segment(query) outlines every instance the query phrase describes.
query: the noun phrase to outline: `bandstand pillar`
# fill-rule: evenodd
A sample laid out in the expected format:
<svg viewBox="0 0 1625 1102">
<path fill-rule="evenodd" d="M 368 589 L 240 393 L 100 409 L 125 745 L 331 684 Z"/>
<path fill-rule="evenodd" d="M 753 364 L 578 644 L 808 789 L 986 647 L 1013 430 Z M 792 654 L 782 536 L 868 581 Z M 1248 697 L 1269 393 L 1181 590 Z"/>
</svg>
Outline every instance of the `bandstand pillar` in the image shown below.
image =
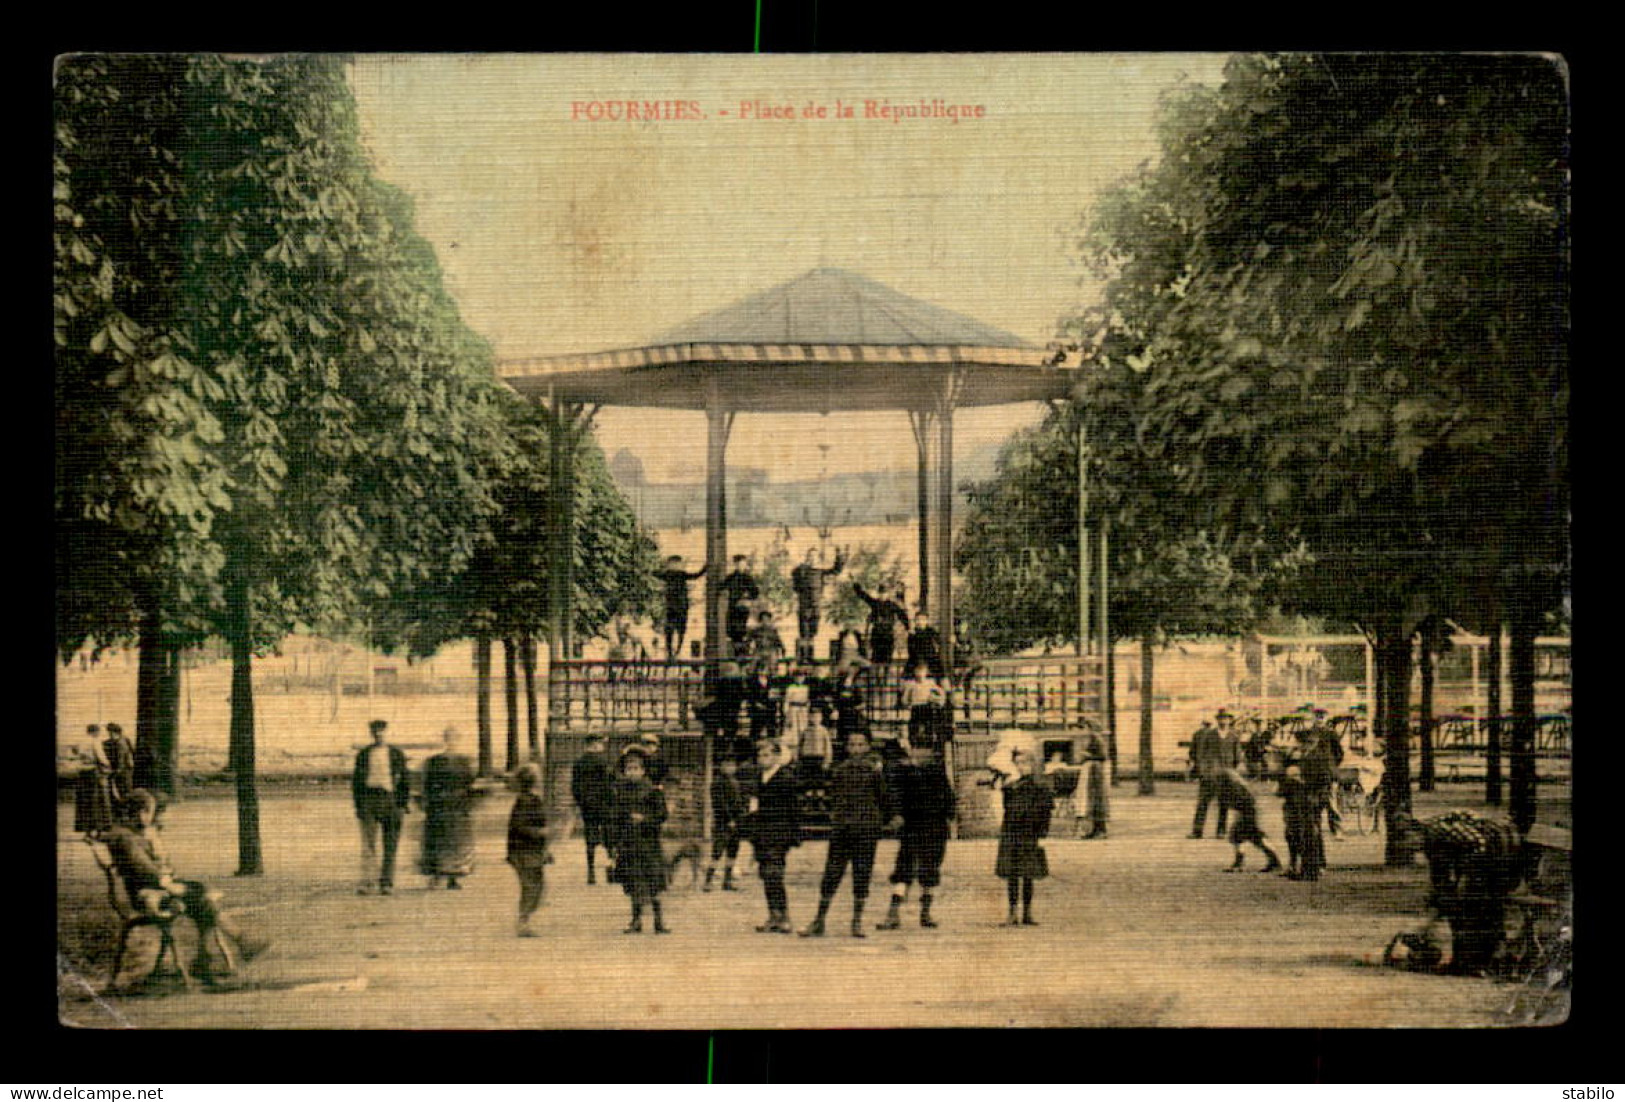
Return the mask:
<svg viewBox="0 0 1625 1102">
<path fill-rule="evenodd" d="M 710 669 L 715 670 L 715 663 L 725 655 L 725 611 L 722 607 L 724 578 L 727 570 L 726 473 L 726 449 L 734 414 L 724 406 L 719 380 L 713 372 L 706 381 L 707 451 L 705 573 L 705 658 Z"/>
<path fill-rule="evenodd" d="M 952 669 L 954 644 L 952 579 L 953 561 L 953 417 L 960 381 L 957 369 L 947 372 L 929 406 L 909 412 L 919 459 L 919 518 L 920 546 L 919 595 L 916 603 L 926 608 L 941 637 L 944 664 Z"/>
</svg>

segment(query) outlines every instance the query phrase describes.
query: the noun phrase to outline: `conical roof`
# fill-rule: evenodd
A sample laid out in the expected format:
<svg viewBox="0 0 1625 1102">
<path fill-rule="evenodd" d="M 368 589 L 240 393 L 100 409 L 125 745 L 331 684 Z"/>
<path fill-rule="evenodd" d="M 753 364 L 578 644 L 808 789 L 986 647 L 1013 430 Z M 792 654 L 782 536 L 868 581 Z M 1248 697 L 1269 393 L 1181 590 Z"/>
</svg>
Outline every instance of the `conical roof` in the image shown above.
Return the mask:
<svg viewBox="0 0 1625 1102">
<path fill-rule="evenodd" d="M 659 335 L 653 343 L 752 343 L 842 345 L 925 345 L 1015 348 L 1032 347 L 1017 336 L 957 312 L 916 299 L 859 274 L 838 268 L 823 267 L 699 316 Z"/>
<path fill-rule="evenodd" d="M 497 375 L 524 396 L 542 398 L 549 394 L 591 404 L 704 410 L 714 402 L 727 409 L 766 412 L 828 412 L 843 410 L 932 409 L 946 399 L 959 407 L 1058 398 L 1070 392 L 1076 368 L 1054 364 L 1046 350 L 968 316 L 915 299 L 857 273 L 826 266 L 687 321 L 642 346 L 579 354 L 503 359 Z"/>
</svg>

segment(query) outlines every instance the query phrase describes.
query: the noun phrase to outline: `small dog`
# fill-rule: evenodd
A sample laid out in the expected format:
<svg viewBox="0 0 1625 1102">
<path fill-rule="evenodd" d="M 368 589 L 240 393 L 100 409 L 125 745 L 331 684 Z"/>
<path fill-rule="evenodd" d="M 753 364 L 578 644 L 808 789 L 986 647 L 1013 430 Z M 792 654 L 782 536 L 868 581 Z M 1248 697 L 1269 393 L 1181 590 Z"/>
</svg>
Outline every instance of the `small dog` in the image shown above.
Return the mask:
<svg viewBox="0 0 1625 1102">
<path fill-rule="evenodd" d="M 699 841 L 690 840 L 679 845 L 670 855 L 667 860 L 667 882 L 675 887 L 677 870 L 680 864 L 687 862 L 689 870 L 688 879 L 688 887 L 692 888 L 698 883 L 700 871 L 704 861 L 702 846 Z"/>
</svg>

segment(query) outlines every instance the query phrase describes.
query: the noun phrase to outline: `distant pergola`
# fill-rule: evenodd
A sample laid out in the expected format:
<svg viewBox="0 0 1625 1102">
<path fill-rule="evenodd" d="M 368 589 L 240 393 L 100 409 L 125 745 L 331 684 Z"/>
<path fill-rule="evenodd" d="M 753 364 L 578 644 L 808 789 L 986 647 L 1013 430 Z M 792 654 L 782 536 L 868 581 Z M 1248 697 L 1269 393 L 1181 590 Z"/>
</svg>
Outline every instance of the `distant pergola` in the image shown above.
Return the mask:
<svg viewBox="0 0 1625 1102">
<path fill-rule="evenodd" d="M 562 508 L 556 516 L 554 589 L 550 593 L 550 642 L 555 656 L 571 656 L 571 538 L 571 455 L 598 408 L 605 405 L 703 411 L 707 418 L 705 659 L 724 657 L 725 636 L 721 585 L 727 565 L 726 448 L 737 413 L 820 413 L 898 410 L 908 413 L 918 451 L 920 572 L 916 597 L 940 627 L 950 664 L 953 644 L 952 541 L 954 412 L 960 408 L 1062 398 L 1070 392 L 1077 369 L 1055 365 L 1047 351 L 967 316 L 911 298 L 863 276 L 839 269 L 821 268 L 680 325 L 644 346 L 586 354 L 502 360 L 497 373 L 511 388 L 542 406 L 553 422 L 553 468 Z M 1086 561 L 1080 565 L 1080 609 L 1088 610 Z"/>
</svg>

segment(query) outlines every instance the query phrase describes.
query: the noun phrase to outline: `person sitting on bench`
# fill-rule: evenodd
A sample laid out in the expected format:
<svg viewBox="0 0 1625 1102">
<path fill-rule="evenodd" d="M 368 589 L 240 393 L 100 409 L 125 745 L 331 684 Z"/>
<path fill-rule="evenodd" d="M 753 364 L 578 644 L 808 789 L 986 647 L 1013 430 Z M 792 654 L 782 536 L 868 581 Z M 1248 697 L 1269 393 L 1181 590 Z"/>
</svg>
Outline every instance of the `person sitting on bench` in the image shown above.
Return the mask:
<svg viewBox="0 0 1625 1102">
<path fill-rule="evenodd" d="M 198 933 L 198 949 L 193 972 L 206 983 L 217 978 L 207 949 L 211 938 L 220 947 L 228 971 L 232 968 L 233 950 L 224 937 L 236 943 L 237 953 L 245 962 L 265 950 L 265 942 L 250 942 L 219 909 L 220 895 L 199 881 L 177 878 L 162 848 L 157 826 L 159 801 L 150 790 L 136 788 L 124 806 L 124 821 L 113 827 L 106 838 L 109 852 L 133 905 L 157 914 L 179 906 L 195 923 Z"/>
</svg>

